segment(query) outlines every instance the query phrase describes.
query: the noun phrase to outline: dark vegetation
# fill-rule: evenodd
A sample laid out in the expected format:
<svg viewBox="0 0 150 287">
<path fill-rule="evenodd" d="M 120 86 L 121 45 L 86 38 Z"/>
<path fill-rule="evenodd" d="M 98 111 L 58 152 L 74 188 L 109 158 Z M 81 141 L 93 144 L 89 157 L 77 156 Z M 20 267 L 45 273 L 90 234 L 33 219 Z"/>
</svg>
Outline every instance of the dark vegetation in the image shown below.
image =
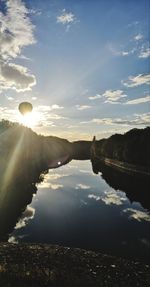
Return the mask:
<svg viewBox="0 0 150 287">
<path fill-rule="evenodd" d="M 76 141 L 71 143 L 67 140 L 52 136 L 46 136 L 38 135 L 30 129 L 19 124 L 3 120 L 0 123 L 0 152 L 1 160 L 4 159 L 4 164 L 10 160 L 10 159 L 15 151 L 17 155 L 16 170 L 21 172 L 19 164 L 28 165 L 32 171 L 31 173 L 34 173 L 34 169 L 41 171 L 50 168 L 54 168 L 69 162 L 70 160 L 75 159 L 83 160 L 90 159 L 90 155 L 91 141 Z M 150 167 L 150 127 L 143 129 L 133 129 L 124 134 L 117 134 L 113 135 L 107 139 L 102 139 L 96 142 L 96 151 L 99 156 L 103 158 L 109 158 L 137 165 Z"/>
<path fill-rule="evenodd" d="M 31 176 L 33 175 L 35 170 L 40 172 L 46 169 L 51 168 L 57 167 L 66 163 L 73 159 L 90 159 L 90 150 L 91 142 L 85 141 L 71 143 L 67 140 L 52 136 L 46 136 L 38 135 L 30 129 L 21 125 L 4 120 L 0 121 L 0 148 L 1 166 L 4 171 L 8 161 L 10 163 L 11 159 L 15 160 L 15 167 L 12 172 L 17 173 L 18 177 L 21 171 L 22 173 L 22 165 L 27 167 L 30 172 Z"/>
<path fill-rule="evenodd" d="M 90 159 L 90 153 L 91 145 L 91 141 L 76 141 L 72 143 L 72 155 L 73 159 L 85 160 Z"/>
<path fill-rule="evenodd" d="M 58 161 L 60 162 L 62 157 L 62 164 L 68 162 L 71 158 L 71 149 L 72 151 L 71 145 L 67 140 L 49 136 L 49 137 L 38 135 L 30 129 L 16 123 L 12 123 L 8 121 L 2 121 L 0 124 L 0 153 L 1 161 L 3 161 L 3 165 L 1 164 L 3 171 L 9 162 L 10 163 L 15 161 L 15 166 L 13 169 L 13 173 L 19 176 L 19 175 L 25 168 L 29 171 L 31 176 L 33 176 L 35 170 L 40 172 L 50 167 L 58 167 Z M 24 167 L 22 170 L 22 166 Z"/>
<path fill-rule="evenodd" d="M 148 127 L 144 129 L 133 129 L 125 133 L 124 135 L 118 134 L 113 135 L 107 139 L 103 139 L 96 142 L 96 148 L 98 156 L 106 158 L 108 158 L 133 164 L 138 165 L 150 167 L 150 127 Z"/>
</svg>

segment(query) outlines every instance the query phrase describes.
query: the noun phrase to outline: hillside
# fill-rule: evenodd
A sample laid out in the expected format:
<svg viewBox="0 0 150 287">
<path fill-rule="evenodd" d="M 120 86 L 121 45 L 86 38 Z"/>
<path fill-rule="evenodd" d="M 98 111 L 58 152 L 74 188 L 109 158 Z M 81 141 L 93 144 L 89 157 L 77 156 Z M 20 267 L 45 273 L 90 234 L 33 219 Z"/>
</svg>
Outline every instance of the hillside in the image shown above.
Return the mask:
<svg viewBox="0 0 150 287">
<path fill-rule="evenodd" d="M 72 149 L 71 144 L 67 140 L 54 137 L 45 137 L 37 134 L 30 129 L 16 123 L 12 123 L 8 121 L 2 121 L 0 124 L 0 154 L 1 160 L 0 171 L 1 175 L 7 166 L 8 161 L 10 166 L 12 164 L 14 165 L 13 170 L 14 176 L 22 172 L 22 170 L 30 171 L 31 177 L 36 171 L 40 172 L 46 169 L 53 167 L 58 167 L 58 161 L 60 166 L 61 165 L 71 160 L 71 154 Z"/>
<path fill-rule="evenodd" d="M 23 126 L 17 123 L 14 123 L 3 119 L 0 123 L 0 159 L 1 157 L 0 166 L 0 179 L 3 178 L 3 175 L 11 172 L 11 178 L 19 180 L 19 178 L 23 175 L 33 180 L 33 181 L 37 181 L 39 176 L 42 172 L 51 168 L 56 168 L 67 163 L 73 159 L 79 159 L 81 160 L 90 158 L 90 150 L 91 142 L 81 141 L 74 142 L 72 143 L 65 139 L 60 138 L 52 136 L 45 136 L 39 135 L 34 132 L 29 128 Z M 9 162 L 9 168 L 7 167 Z"/>
<path fill-rule="evenodd" d="M 96 154 L 100 157 L 108 158 L 133 164 L 143 166 L 150 167 L 150 127 L 146 127 L 145 129 L 133 129 L 129 131 L 122 135 L 123 134 L 117 134 L 113 135 L 107 139 L 103 139 L 98 141 L 97 140 L 95 144 L 96 148 Z"/>
</svg>

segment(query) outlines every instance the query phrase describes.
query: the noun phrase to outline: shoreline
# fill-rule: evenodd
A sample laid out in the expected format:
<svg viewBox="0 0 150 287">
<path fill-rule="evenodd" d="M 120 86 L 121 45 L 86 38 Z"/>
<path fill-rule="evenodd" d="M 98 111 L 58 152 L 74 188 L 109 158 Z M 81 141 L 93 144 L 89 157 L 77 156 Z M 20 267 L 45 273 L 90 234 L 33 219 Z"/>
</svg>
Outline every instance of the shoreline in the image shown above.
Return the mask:
<svg viewBox="0 0 150 287">
<path fill-rule="evenodd" d="M 115 159 L 105 158 L 96 158 L 95 156 L 95 159 L 98 165 L 98 159 L 100 164 L 100 162 L 101 162 L 105 164 L 105 165 L 118 170 L 121 171 L 123 171 L 127 173 L 132 173 L 133 175 L 137 175 L 150 176 L 150 172 L 148 168 L 146 167 L 140 166 L 125 162 L 116 160 Z"/>
<path fill-rule="evenodd" d="M 99 170 L 99 166 L 102 164 L 126 173 L 129 173 L 134 175 L 149 176 L 150 176 L 150 168 L 147 166 L 141 166 L 136 164 L 123 161 L 112 158 L 104 157 L 97 153 L 96 142 L 95 138 L 94 136 L 93 141 L 91 147 L 90 153 L 91 157 L 91 161 L 94 173 L 96 173 L 97 174 Z"/>
</svg>

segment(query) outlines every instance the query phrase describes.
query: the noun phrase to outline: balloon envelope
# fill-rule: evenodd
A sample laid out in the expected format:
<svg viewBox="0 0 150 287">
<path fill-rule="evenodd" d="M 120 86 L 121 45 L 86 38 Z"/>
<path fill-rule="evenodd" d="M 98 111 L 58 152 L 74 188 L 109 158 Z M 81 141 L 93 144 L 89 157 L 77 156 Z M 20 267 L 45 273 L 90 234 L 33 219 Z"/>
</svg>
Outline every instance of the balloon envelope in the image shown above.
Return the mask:
<svg viewBox="0 0 150 287">
<path fill-rule="evenodd" d="M 33 108 L 32 104 L 28 102 L 23 102 L 21 103 L 20 103 L 18 108 L 21 114 L 24 115 L 31 112 Z"/>
</svg>

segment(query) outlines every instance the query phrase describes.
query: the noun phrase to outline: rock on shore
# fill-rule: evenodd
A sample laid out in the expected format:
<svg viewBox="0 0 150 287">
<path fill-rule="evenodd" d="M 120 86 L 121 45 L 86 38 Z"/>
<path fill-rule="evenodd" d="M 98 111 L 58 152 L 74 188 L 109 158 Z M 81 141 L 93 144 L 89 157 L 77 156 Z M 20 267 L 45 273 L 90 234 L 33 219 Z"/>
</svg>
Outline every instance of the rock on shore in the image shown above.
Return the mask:
<svg viewBox="0 0 150 287">
<path fill-rule="evenodd" d="M 0 282 L 2 287 L 25 287 L 29 286 L 36 287 L 42 286 L 80 287 L 84 286 L 89 287 L 91 286 L 96 287 L 114 286 L 112 287 L 134 287 L 139 286 L 146 287 L 150 286 L 150 265 L 128 260 L 90 251 L 88 251 L 76 248 L 71 248 L 54 245 L 40 244 L 18 244 L 0 243 Z"/>
</svg>

